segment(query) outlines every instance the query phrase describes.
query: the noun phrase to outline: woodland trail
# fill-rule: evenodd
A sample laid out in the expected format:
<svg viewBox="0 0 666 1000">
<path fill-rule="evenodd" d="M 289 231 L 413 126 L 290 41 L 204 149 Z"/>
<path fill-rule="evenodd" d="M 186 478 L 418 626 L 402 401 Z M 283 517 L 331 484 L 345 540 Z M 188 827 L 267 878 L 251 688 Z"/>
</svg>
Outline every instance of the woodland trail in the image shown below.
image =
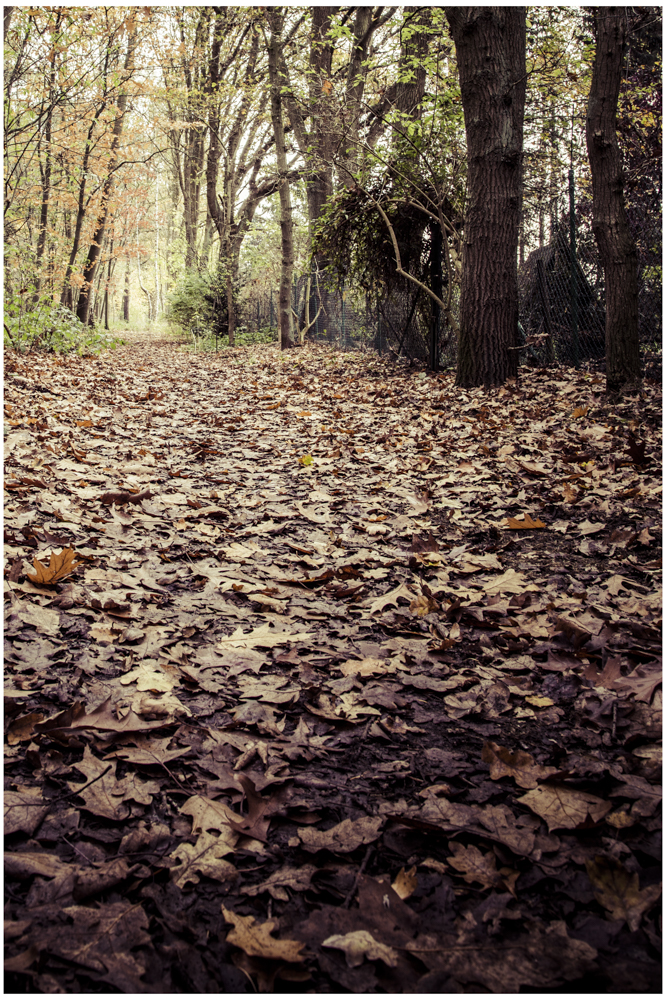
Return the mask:
<svg viewBox="0 0 666 1000">
<path fill-rule="evenodd" d="M 5 641 L 6 987 L 9 992 L 514 992 L 518 991 L 655 992 L 659 989 L 661 650 L 661 549 L 660 390 L 648 381 L 641 396 L 610 406 L 600 377 L 586 371 L 521 369 L 519 382 L 494 391 L 455 389 L 450 373 L 437 376 L 373 356 L 339 355 L 317 346 L 280 354 L 273 346 L 196 356 L 160 340 L 138 337 L 127 346 L 93 359 L 11 356 L 6 359 Z"/>
</svg>

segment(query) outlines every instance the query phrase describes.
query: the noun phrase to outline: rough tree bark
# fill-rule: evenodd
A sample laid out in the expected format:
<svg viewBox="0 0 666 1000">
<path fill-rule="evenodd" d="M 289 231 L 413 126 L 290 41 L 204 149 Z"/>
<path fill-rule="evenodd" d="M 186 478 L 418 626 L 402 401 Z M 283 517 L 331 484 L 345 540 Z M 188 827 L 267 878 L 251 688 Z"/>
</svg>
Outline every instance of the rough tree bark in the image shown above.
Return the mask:
<svg viewBox="0 0 666 1000">
<path fill-rule="evenodd" d="M 285 16 L 276 8 L 268 8 L 268 20 L 271 33 L 268 42 L 268 54 L 271 97 L 271 116 L 275 138 L 277 169 L 279 180 L 281 243 L 282 253 L 278 319 L 279 324 L 281 349 L 293 348 L 292 327 L 291 295 L 294 258 L 293 228 L 291 199 L 281 91 L 284 84 L 284 78 L 280 72 L 281 52 L 281 36 Z"/>
<path fill-rule="evenodd" d="M 526 81 L 525 51 L 526 41 L 526 7 L 445 7 L 456 49 L 468 151 L 467 200 L 465 210 L 457 384 L 465 387 L 500 385 L 517 373 L 517 337 L 518 315 L 517 254 L 522 190 L 523 128 Z"/>
<path fill-rule="evenodd" d="M 616 113 L 626 47 L 626 9 L 616 7 L 600 7 L 596 14 L 596 51 L 586 117 L 586 139 L 592 177 L 593 201 L 593 229 L 604 270 L 606 306 L 606 384 L 608 393 L 616 393 L 633 388 L 640 382 L 640 356 L 638 326 L 638 253 L 627 222 L 624 202 L 622 158 L 616 134 Z"/>
</svg>

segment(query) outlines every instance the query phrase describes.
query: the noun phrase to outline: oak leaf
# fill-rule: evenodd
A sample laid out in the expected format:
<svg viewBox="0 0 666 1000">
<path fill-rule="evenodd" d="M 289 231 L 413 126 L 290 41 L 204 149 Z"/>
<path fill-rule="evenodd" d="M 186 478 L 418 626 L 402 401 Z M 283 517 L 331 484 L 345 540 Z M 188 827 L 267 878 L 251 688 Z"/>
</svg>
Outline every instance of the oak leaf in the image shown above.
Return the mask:
<svg viewBox="0 0 666 1000">
<path fill-rule="evenodd" d="M 462 873 L 465 881 L 469 883 L 477 882 L 485 888 L 497 887 L 502 884 L 502 875 L 497 871 L 494 853 L 490 852 L 484 855 L 479 849 L 472 845 L 466 846 L 454 841 L 449 843 L 449 848 L 453 855 L 447 858 L 448 863 L 454 868 Z"/>
<path fill-rule="evenodd" d="M 248 955 L 269 959 L 273 959 L 296 963 L 303 962 L 305 957 L 300 953 L 305 946 L 303 942 L 292 940 L 278 940 L 270 935 L 276 925 L 276 921 L 270 920 L 260 924 L 251 916 L 244 917 L 226 909 L 223 904 L 222 912 L 226 921 L 234 925 L 233 930 L 228 933 L 227 940 L 228 944 L 238 947 Z"/>
</svg>

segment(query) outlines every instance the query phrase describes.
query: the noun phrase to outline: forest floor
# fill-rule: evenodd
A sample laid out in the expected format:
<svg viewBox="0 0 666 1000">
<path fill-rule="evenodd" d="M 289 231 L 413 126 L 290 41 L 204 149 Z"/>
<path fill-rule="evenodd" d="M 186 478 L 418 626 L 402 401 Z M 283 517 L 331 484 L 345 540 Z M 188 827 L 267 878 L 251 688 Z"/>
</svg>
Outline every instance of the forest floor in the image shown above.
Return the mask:
<svg viewBox="0 0 666 1000">
<path fill-rule="evenodd" d="M 434 375 L 373 355 L 339 354 L 314 346 L 281 354 L 272 346 L 198 356 L 147 335 L 95 359 L 6 356 L 5 653 L 6 990 L 11 993 L 420 992 L 660 992 L 661 489 L 661 386 L 647 380 L 641 395 L 610 405 L 600 376 L 586 370 L 521 368 L 518 382 L 493 391 L 455 389 L 451 374 Z"/>
</svg>

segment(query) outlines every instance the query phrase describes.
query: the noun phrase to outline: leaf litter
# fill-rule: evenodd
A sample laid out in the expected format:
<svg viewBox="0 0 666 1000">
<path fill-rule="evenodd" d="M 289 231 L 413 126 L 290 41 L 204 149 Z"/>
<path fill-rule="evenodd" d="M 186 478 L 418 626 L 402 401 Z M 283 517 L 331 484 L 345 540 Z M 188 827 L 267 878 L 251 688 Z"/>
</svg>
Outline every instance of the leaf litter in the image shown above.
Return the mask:
<svg viewBox="0 0 666 1000">
<path fill-rule="evenodd" d="M 282 356 L 273 346 L 196 357 L 146 337 L 98 358 L 9 357 L 6 364 L 5 487 L 5 779 L 7 988 L 14 992 L 516 992 L 520 991 L 655 992 L 660 976 L 661 575 L 660 391 L 655 382 L 619 404 L 606 401 L 601 377 L 587 370 L 521 368 L 519 380 L 493 392 L 455 389 L 451 375 L 424 373 L 390 360 L 312 346 Z"/>
</svg>

